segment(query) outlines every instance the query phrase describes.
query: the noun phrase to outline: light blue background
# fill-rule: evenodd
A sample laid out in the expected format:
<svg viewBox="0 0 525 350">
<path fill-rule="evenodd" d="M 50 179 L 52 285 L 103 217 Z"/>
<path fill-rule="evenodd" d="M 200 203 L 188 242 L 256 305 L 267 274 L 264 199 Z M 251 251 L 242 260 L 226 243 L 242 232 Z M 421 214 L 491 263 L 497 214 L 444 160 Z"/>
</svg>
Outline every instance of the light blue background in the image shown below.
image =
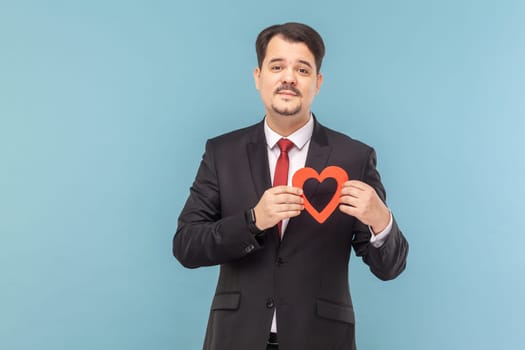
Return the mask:
<svg viewBox="0 0 525 350">
<path fill-rule="evenodd" d="M 323 35 L 328 49 L 323 68 L 325 82 L 313 108 L 322 123 L 375 146 L 391 206 L 411 245 L 407 271 L 389 284 L 375 279 L 360 260 L 351 259 L 351 286 L 356 310 L 358 347 L 363 350 L 524 349 L 523 326 L 525 283 L 523 177 L 525 170 L 525 2 L 517 0 L 357 1 L 100 1 L 1 1 L 0 12 L 0 348 L 8 350 L 31 349 L 200 349 L 218 268 L 183 269 L 171 255 L 171 241 L 176 222 L 199 163 L 206 138 L 259 121 L 264 113 L 251 76 L 256 63 L 253 43 L 258 32 L 268 25 L 292 20 L 309 23 Z"/>
</svg>

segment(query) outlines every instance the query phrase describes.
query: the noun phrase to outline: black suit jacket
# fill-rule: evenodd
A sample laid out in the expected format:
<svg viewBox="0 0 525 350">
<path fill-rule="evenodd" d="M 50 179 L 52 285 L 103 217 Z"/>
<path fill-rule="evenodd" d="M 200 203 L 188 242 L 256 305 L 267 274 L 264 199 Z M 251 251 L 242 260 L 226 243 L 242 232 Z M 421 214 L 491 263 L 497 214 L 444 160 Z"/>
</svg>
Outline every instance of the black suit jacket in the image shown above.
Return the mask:
<svg viewBox="0 0 525 350">
<path fill-rule="evenodd" d="M 277 322 L 280 350 L 355 349 L 354 316 L 348 281 L 348 267 L 351 248 L 360 256 L 378 278 L 385 280 L 395 278 L 405 267 L 408 245 L 394 219 L 393 230 L 382 247 L 376 248 L 369 243 L 371 234 L 368 228 L 356 219 L 337 210 L 321 226 L 305 211 L 290 220 L 282 241 L 278 238 L 277 227 L 271 228 L 258 237 L 249 232 L 244 212 L 255 206 L 265 190 L 271 186 L 263 121 L 255 125 L 208 140 L 205 153 L 185 206 L 181 212 L 173 244 L 173 253 L 184 266 L 191 268 L 220 264 L 219 278 L 211 308 L 204 346 L 205 350 L 265 350 L 274 311 L 277 307 Z M 320 171 L 327 166 L 334 165 L 344 168 L 351 179 L 361 180 L 374 187 L 381 198 L 385 200 L 385 192 L 376 168 L 375 151 L 366 145 L 325 127 L 316 121 L 305 165 Z M 314 206 L 326 203 L 336 188 L 325 181 L 311 186 L 308 196 Z"/>
</svg>

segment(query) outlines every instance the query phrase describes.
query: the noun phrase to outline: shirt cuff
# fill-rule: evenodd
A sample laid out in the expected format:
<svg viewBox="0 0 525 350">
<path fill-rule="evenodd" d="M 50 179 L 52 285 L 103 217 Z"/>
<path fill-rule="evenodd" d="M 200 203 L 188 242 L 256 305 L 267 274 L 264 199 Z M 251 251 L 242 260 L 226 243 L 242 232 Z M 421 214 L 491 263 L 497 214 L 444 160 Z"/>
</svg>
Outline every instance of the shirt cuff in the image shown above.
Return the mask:
<svg viewBox="0 0 525 350">
<path fill-rule="evenodd" d="M 393 224 L 393 217 L 391 211 L 390 213 L 390 217 L 389 222 L 385 229 L 379 233 L 375 234 L 370 226 L 368 226 L 371 233 L 370 243 L 376 248 L 380 248 L 383 245 L 391 231 Z"/>
</svg>

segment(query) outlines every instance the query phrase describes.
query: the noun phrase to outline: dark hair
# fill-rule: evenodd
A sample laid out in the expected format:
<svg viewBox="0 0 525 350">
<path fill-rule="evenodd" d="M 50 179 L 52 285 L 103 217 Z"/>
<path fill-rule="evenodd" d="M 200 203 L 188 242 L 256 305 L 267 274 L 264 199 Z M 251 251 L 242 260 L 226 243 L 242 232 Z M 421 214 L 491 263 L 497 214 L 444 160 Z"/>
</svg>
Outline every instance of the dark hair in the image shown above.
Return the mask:
<svg viewBox="0 0 525 350">
<path fill-rule="evenodd" d="M 273 25 L 260 32 L 256 40 L 256 49 L 258 64 L 260 69 L 265 56 L 268 44 L 273 37 L 277 35 L 281 36 L 286 40 L 290 42 L 300 42 L 305 44 L 312 53 L 314 57 L 317 70 L 319 73 L 325 52 L 325 47 L 322 39 L 318 32 L 309 26 L 301 23 L 290 22 L 288 23 L 277 25 Z"/>
</svg>

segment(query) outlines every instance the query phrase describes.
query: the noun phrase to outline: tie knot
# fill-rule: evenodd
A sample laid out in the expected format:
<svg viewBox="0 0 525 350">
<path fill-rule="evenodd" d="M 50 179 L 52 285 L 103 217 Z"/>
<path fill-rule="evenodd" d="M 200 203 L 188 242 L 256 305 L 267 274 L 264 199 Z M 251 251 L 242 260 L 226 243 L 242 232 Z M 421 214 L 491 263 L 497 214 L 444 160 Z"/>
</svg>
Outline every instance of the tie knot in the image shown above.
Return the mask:
<svg viewBox="0 0 525 350">
<path fill-rule="evenodd" d="M 287 153 L 294 145 L 294 143 L 288 139 L 281 138 L 277 143 L 279 147 L 281 152 L 285 152 Z"/>
</svg>

